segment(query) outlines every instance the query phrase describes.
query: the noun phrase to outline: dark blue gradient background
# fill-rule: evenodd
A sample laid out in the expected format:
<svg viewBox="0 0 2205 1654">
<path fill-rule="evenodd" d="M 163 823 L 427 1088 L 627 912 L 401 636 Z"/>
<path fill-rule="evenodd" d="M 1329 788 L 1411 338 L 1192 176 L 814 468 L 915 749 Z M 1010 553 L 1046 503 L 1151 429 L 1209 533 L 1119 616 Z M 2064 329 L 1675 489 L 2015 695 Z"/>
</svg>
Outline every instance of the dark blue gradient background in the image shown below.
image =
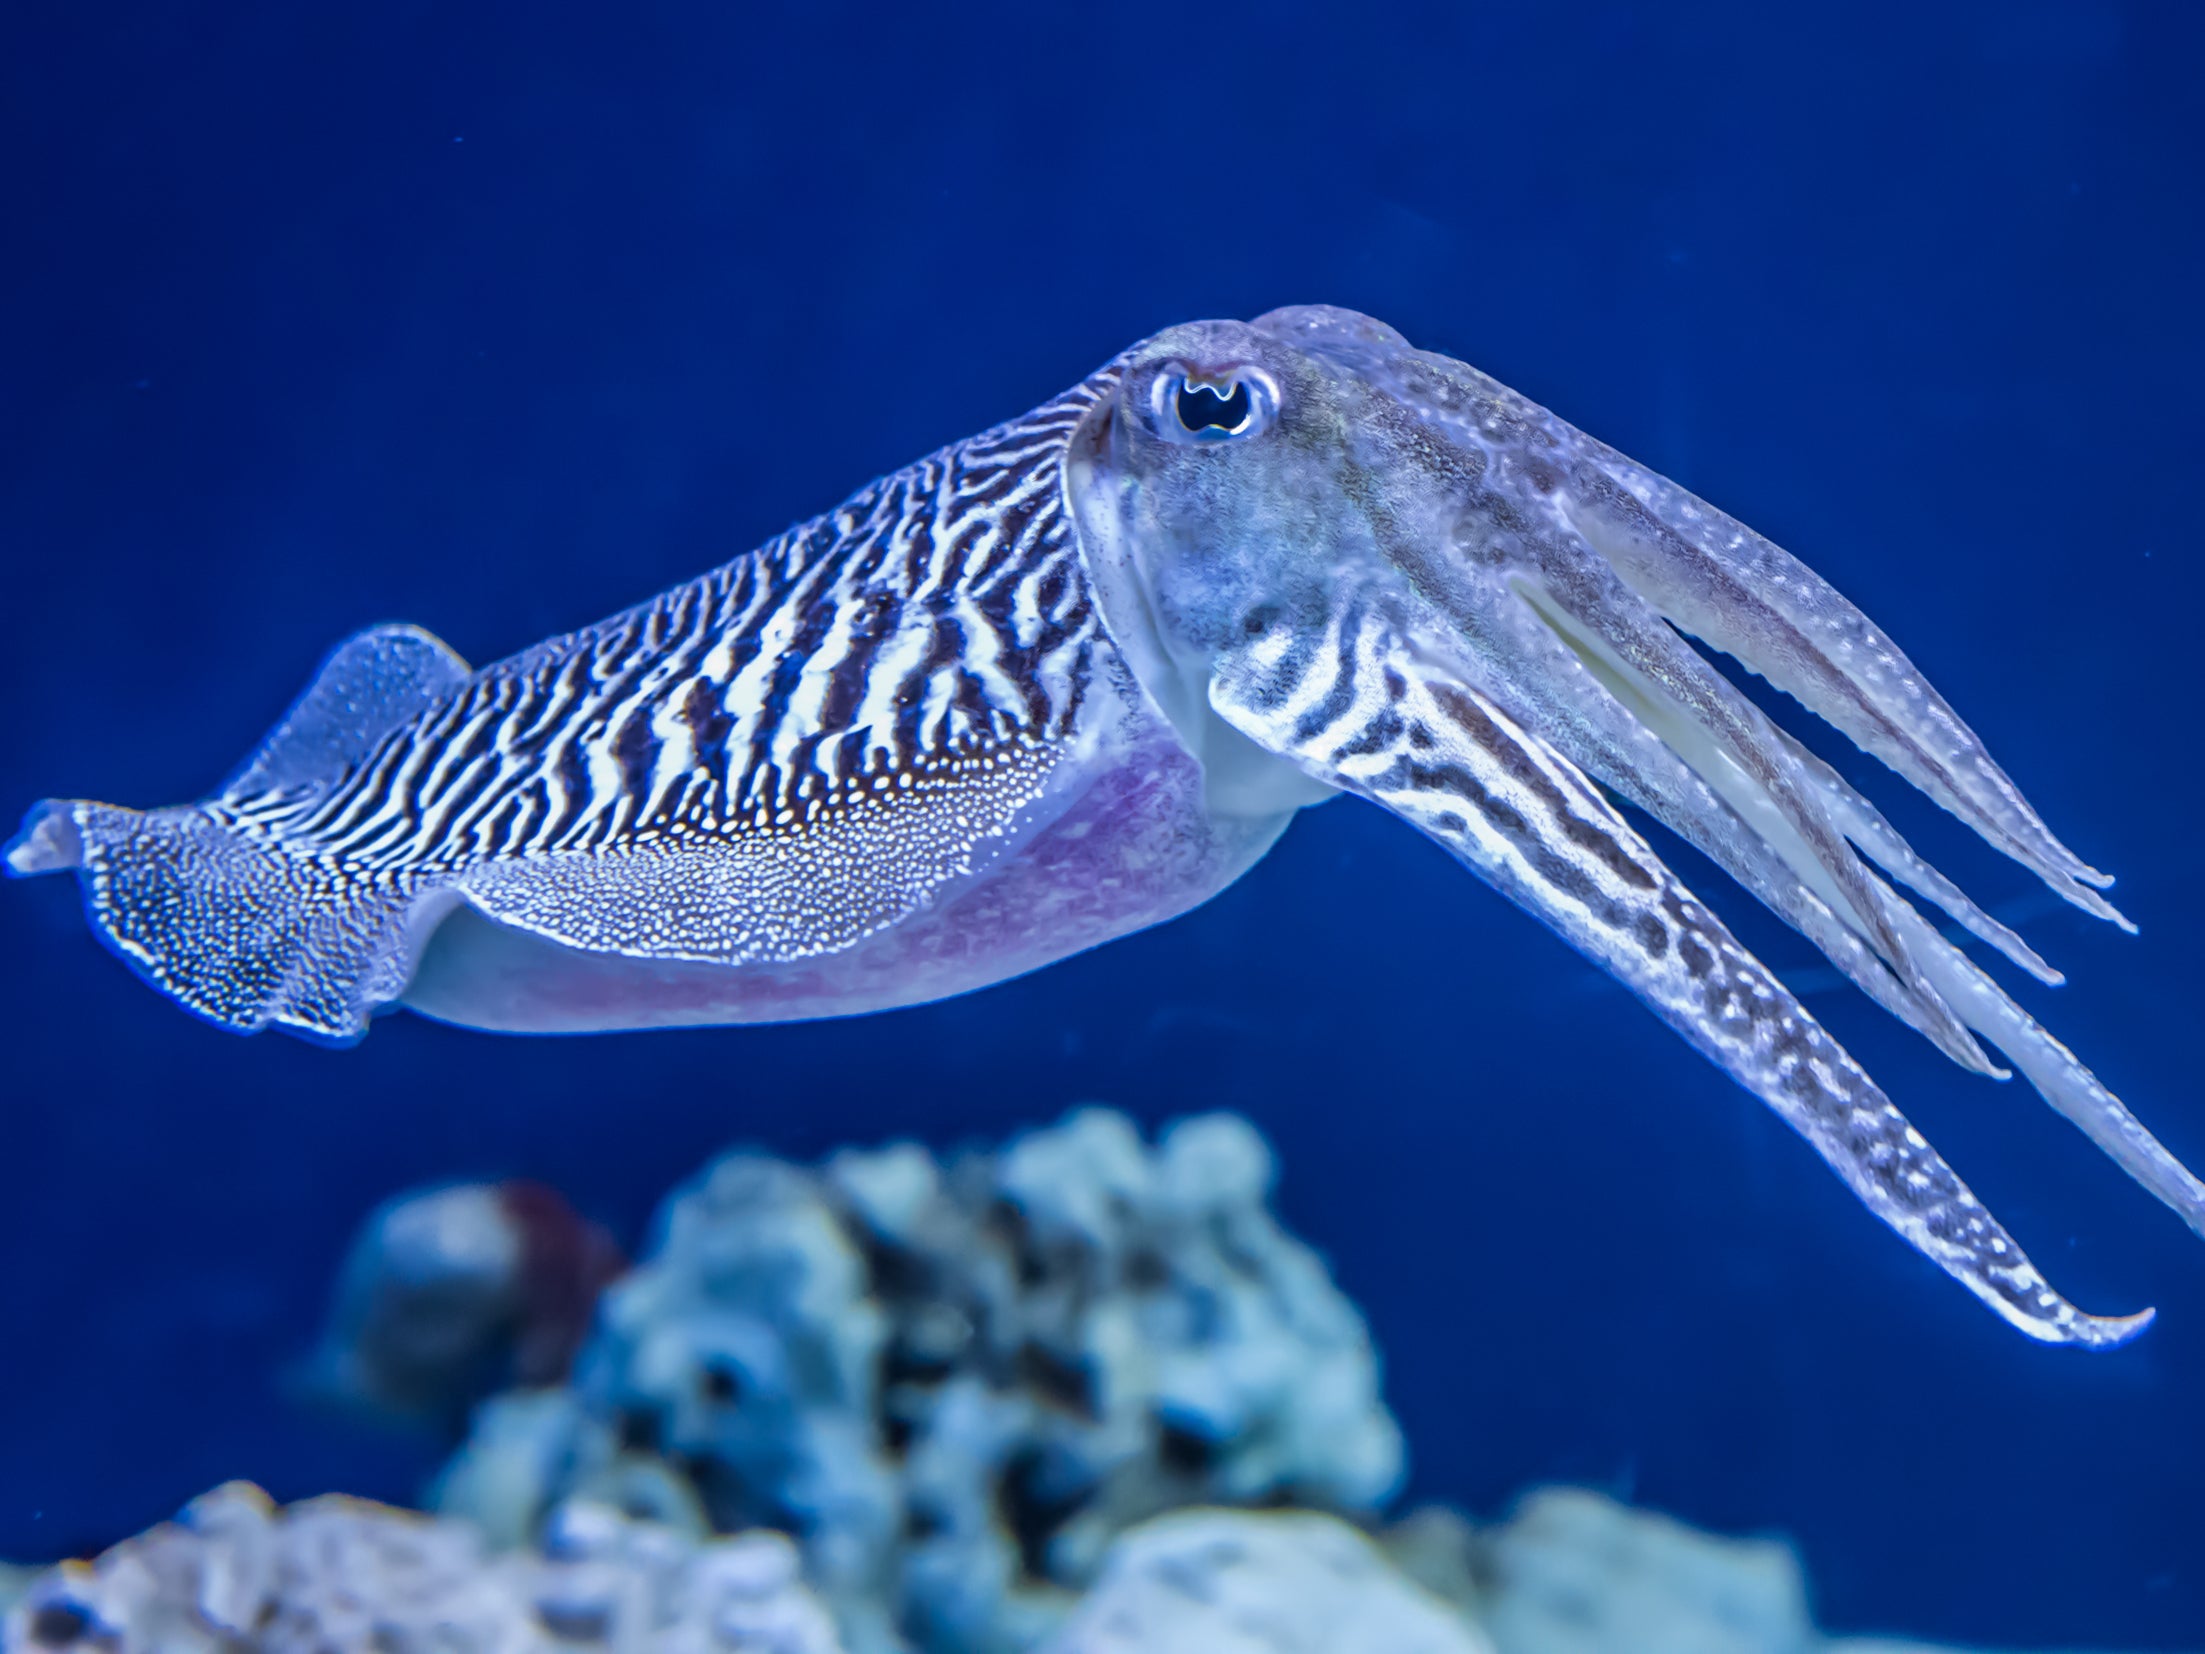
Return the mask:
<svg viewBox="0 0 2205 1654">
<path fill-rule="evenodd" d="M 886 469 L 1029 406 L 1163 324 L 1320 298 L 1361 308 L 1485 368 L 1791 545 L 1898 635 L 2084 855 L 2119 872 L 2137 940 L 2058 909 L 1950 822 L 1857 762 L 1903 825 L 2074 977 L 2023 996 L 2193 1163 L 2205 1162 L 2205 1098 L 2197 1084 L 2199 493 L 2205 8 L 2176 4 L 989 7 L 192 4 L 10 5 L 0 17 L 0 808 L 58 792 L 150 805 L 195 796 L 237 760 L 337 637 L 369 621 L 412 618 L 484 661 L 702 571 Z M 2021 1088 L 1974 1081 L 1850 992 L 1811 1001 L 2064 1286 L 2089 1309 L 2162 1311 L 2139 1344 L 2098 1357 L 2028 1345 L 1878 1227 L 1792 1135 L 1604 980 L 1401 826 L 1345 802 L 1310 814 L 1244 883 L 1192 918 L 967 1000 L 853 1023 L 552 1041 L 495 1039 L 395 1016 L 352 1052 L 218 1034 L 155 997 L 90 940 L 61 881 L 0 890 L 0 1556 L 45 1557 L 118 1538 L 224 1477 L 407 1498 L 435 1454 L 292 1410 L 274 1377 L 308 1340 L 344 1238 L 377 1199 L 424 1179 L 541 1177 L 632 1238 L 662 1191 L 732 1140 L 808 1157 L 849 1139 L 999 1135 L 1100 1097 L 1149 1119 L 1226 1106 L 1259 1120 L 1284 1156 L 1283 1206 L 1372 1316 L 1423 1494 L 1491 1512 L 1538 1479 L 1587 1481 L 1723 1530 L 1786 1529 L 1802 1541 L 1826 1622 L 1984 1641 L 2171 1647 L 2205 1642 L 2205 1248 Z M 1816 979 L 1808 950 L 1680 850 L 1678 863 L 1779 967 Z"/>
</svg>

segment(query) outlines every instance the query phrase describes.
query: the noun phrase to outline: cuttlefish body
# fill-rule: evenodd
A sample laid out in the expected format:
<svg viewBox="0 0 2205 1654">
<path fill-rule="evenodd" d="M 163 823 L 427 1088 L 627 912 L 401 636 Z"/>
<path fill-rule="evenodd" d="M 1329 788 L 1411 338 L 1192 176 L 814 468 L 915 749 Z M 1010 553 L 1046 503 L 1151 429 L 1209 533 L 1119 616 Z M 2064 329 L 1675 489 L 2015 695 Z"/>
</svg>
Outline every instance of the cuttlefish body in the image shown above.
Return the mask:
<svg viewBox="0 0 2205 1654">
<path fill-rule="evenodd" d="M 421 630 L 384 625 L 343 644 L 256 754 L 203 802 L 144 812 L 73 800 L 39 805 L 7 855 L 19 875 L 76 868 L 97 930 L 144 978 L 216 1023 L 351 1041 L 389 1004 L 484 1029 L 548 1032 L 815 1018 L 919 1002 L 995 982 L 1189 909 L 1249 869 L 1302 806 L 1351 792 L 1403 817 L 1622 981 L 1810 1141 L 1873 1211 L 2020 1329 L 2043 1340 L 2107 1345 L 2148 1319 L 2089 1317 L 2066 1302 L 1850 1056 L 1670 872 L 1610 800 L 1627 799 L 1684 836 L 1821 949 L 1854 982 L 1968 1068 L 1996 1074 L 1979 1035 L 2148 1188 L 2205 1233 L 2205 1191 L 2099 1083 L 1886 881 L 1902 883 L 2029 972 L 2058 980 L 2028 947 L 1921 860 L 1864 798 L 1754 707 L 1680 633 L 1730 654 L 1814 710 L 2081 908 L 2117 922 L 2097 875 L 2057 842 L 1968 728 L 1881 631 L 1802 564 L 1733 520 L 1484 376 L 1347 310 L 1308 306 L 1162 332 L 1026 416 L 924 459 L 754 552 L 639 607 L 476 672 Z"/>
</svg>

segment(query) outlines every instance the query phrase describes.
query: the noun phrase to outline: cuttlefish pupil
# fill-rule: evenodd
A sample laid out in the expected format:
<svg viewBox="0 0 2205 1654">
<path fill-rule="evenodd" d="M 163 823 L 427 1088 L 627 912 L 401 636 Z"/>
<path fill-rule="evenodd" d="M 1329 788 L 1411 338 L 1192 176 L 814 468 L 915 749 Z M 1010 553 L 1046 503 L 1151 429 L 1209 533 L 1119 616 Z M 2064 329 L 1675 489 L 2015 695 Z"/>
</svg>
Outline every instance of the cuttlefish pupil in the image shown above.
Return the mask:
<svg viewBox="0 0 2205 1654">
<path fill-rule="evenodd" d="M 1174 363 L 1150 376 L 1149 416 L 1159 435 L 1171 440 L 1224 441 L 1258 435 L 1276 407 L 1277 388 L 1258 371 L 1207 371 Z"/>
<path fill-rule="evenodd" d="M 222 1026 L 351 1042 L 390 1006 L 488 1030 L 559 1032 L 847 1015 L 969 991 L 1181 913 L 1240 877 L 1305 805 L 1352 793 L 1409 822 L 1608 971 L 1804 1136 L 1875 1213 L 2022 1331 L 2051 1342 L 2114 1344 L 2149 1317 L 2094 1318 L 2068 1304 L 1866 1074 L 1617 813 L 1623 799 L 1673 828 L 1812 942 L 1852 981 L 1966 1067 L 1996 1075 L 1985 1041 L 2147 1188 L 2205 1233 L 2205 1191 L 2075 1059 L 1897 891 L 1901 885 L 2043 981 L 2052 969 L 1914 852 L 1872 804 L 1729 684 L 1687 638 L 1731 655 L 1821 716 L 2080 908 L 2119 923 L 2097 874 L 2057 841 L 1965 724 L 1883 632 L 1809 569 L 1726 515 L 1472 369 L 1352 312 L 1316 306 L 1168 329 L 1021 418 L 935 453 L 683 587 L 478 671 L 418 628 L 381 625 L 342 643 L 258 750 L 203 801 L 144 812 L 79 800 L 39 804 L 6 854 L 15 874 L 76 870 L 96 932 L 150 983 Z"/>
</svg>

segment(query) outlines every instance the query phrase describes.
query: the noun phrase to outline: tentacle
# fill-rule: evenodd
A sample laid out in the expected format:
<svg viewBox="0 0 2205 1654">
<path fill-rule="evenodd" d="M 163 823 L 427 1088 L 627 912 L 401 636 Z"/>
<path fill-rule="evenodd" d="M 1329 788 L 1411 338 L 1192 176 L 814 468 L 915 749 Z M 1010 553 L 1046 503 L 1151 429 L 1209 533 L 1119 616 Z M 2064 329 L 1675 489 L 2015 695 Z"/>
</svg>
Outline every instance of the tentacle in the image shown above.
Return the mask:
<svg viewBox="0 0 2205 1654">
<path fill-rule="evenodd" d="M 2205 1237 L 2205 1184 L 2189 1172 L 2069 1050 L 2026 1013 L 1992 979 L 1910 908 L 1905 913 L 1909 941 L 1930 977 L 1967 1023 L 2004 1052 L 2052 1107 L 2080 1129 L 2135 1180 L 2174 1211 L 2196 1232 Z"/>
<path fill-rule="evenodd" d="M 1350 318 L 1317 329 L 1323 347 L 1455 445 L 1514 456 L 1567 511 L 1575 528 L 1647 603 L 1682 630 L 1729 654 L 1800 701 L 1932 797 L 2082 910 L 2133 929 L 2097 891 L 2114 882 L 2080 860 L 2055 837 L 1972 731 L 1892 640 L 1814 571 L 1734 518 L 1558 418 L 1470 365 L 1436 353 L 1403 349 L 1391 330 L 1357 331 Z"/>
<path fill-rule="evenodd" d="M 1625 827 L 1596 785 L 1604 782 L 1703 849 L 1873 995 L 1969 1067 L 1996 1074 L 1980 1034 L 2145 1185 L 2205 1233 L 2205 1188 L 1893 887 L 1896 879 L 2045 981 L 2057 973 L 1919 856 L 1879 813 L 1717 671 L 1680 631 L 1728 651 L 1818 712 L 2083 909 L 2118 920 L 2095 887 L 2107 882 L 2056 841 L 1975 737 L 1883 634 L 1825 584 L 1772 545 L 1463 363 L 1409 349 L 1397 333 L 1351 313 L 1309 307 L 1266 316 L 1253 329 L 1202 323 L 1161 336 L 1125 369 L 1132 394 L 1097 433 L 1079 494 L 1093 555 L 1148 599 L 1110 609 L 1165 686 L 1159 704 L 1201 706 L 1259 750 L 1406 817 L 1620 978 L 1806 1136 L 1873 1210 L 2024 1330 L 2053 1341 L 2110 1344 L 2142 1323 L 2084 1317 L 2058 1298 L 1880 1091 Z M 1225 441 L 1185 441 L 1154 411 L 1190 362 L 1261 385 L 1266 415 Z"/>
<path fill-rule="evenodd" d="M 1866 800 L 1726 684 L 1710 688 L 1711 671 L 1684 644 L 1646 633 L 1629 594 L 1619 595 L 1579 573 L 1565 607 L 1546 590 L 1519 583 L 1521 594 L 1635 718 L 1671 746 L 1840 917 L 1869 908 L 1882 922 L 1877 930 L 1862 929 L 1908 986 L 1899 1014 L 1926 1003 L 1940 1015 L 1926 1031 L 1950 1052 L 1945 1026 L 1960 1023 L 2003 1051 L 2049 1102 L 2195 1229 L 2205 1235 L 2205 1189 L 2079 1061 L 1852 853 L 1848 838 L 1976 933 L 2040 975 L 2053 974 L 2036 955 L 1921 859 Z M 1760 778 L 1781 775 L 1794 800 L 1843 838 L 1796 834 L 1797 810 L 1778 810 Z M 1872 994 L 1877 988 L 1844 954 L 1824 949 Z M 1969 1040 L 1965 1047 L 1985 1070 L 2002 1075 Z M 1540 726 L 1570 732 L 1585 721 L 1580 717 Z M 1641 799 L 1659 815 L 1679 826 L 1661 800 Z M 1852 876 L 1834 884 L 1829 875 L 1843 870 Z"/>
<path fill-rule="evenodd" d="M 1785 749 L 1768 739 L 1766 720 L 1617 576 L 1564 519 L 1526 535 L 1525 556 L 1535 573 L 1517 577 L 1514 590 L 1582 657 L 1598 660 L 1641 706 L 1643 716 L 1774 849 L 1805 884 L 1869 943 L 1924 1015 L 1916 1023 L 1953 1059 L 1979 1072 L 1998 1072 L 1925 977 L 1902 941 L 1881 889 L 1825 810 L 1823 792 L 1802 774 Z"/>
<path fill-rule="evenodd" d="M 1585 457 L 1572 473 L 1570 492 L 1577 526 L 1631 586 L 1677 626 L 1729 654 L 1797 699 L 1912 782 L 2077 907 L 2128 928 L 2134 928 L 2096 891 L 2114 882 L 2080 860 L 2053 835 L 1973 732 L 1886 634 L 1819 576 L 1780 548 L 1687 491 L 1585 437 Z"/>
<path fill-rule="evenodd" d="M 1625 983 L 1678 1030 L 1798 1130 L 1876 1214 L 2021 1331 L 2046 1342 L 2107 1346 L 2134 1335 L 2151 1314 L 2109 1318 L 2085 1315 L 2051 1289 L 2020 1248 L 1875 1084 L 1777 980 L 1682 886 L 1580 771 L 1479 692 L 1384 636 L 1348 640 L 1350 680 L 1317 717 L 1304 705 L 1307 652 L 1288 635 L 1270 635 L 1219 663 L 1209 697 L 1219 715 L 1251 739 L 1331 784 L 1367 797 L 1411 822 Z"/>
<path fill-rule="evenodd" d="M 1850 841 L 1895 880 L 1937 906 L 1966 930 L 2048 986 L 2062 985 L 2065 976 L 2047 963 L 2015 932 L 1983 910 L 1948 878 L 1923 859 L 1876 808 L 1834 770 L 1779 727 L 1768 724 L 1768 732 L 1821 791 L 1832 818 Z"/>
<path fill-rule="evenodd" d="M 1576 648 L 1529 604 L 1504 594 L 1475 608 L 1482 647 L 1467 652 L 1437 636 L 1421 653 L 1447 662 L 1581 769 L 1689 841 L 1818 948 L 1862 990 L 1965 1066 L 1990 1075 L 2003 1074 L 1964 1031 L 1950 1008 L 1932 1002 L 1886 967 L 1870 943 L 1705 777 L 1727 762 L 1705 730 L 1596 647 Z M 1332 689 L 1327 667 L 1301 693 L 1312 706 Z M 1329 663 L 1337 652 L 1329 645 L 1319 656 Z"/>
</svg>

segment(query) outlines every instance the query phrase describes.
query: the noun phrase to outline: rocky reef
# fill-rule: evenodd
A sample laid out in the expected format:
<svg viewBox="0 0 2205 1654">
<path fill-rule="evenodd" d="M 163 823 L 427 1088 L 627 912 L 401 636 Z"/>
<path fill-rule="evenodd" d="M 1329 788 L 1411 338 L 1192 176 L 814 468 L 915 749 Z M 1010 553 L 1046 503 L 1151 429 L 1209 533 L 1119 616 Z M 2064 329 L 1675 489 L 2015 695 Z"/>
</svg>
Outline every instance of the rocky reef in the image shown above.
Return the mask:
<svg viewBox="0 0 2205 1654">
<path fill-rule="evenodd" d="M 209 1654 L 528 1654 L 556 1650 L 645 1654 L 1616 1654 L 1899 1654 L 1900 1645 L 1826 1641 L 1814 1628 L 1797 1559 L 1782 1542 L 1720 1540 L 1580 1490 L 1543 1489 L 1491 1527 L 1435 1507 L 1389 1519 L 1404 1460 L 1367 1328 L 1315 1255 L 1272 1215 L 1272 1156 L 1249 1124 L 1224 1114 L 1179 1121 L 1149 1144 L 1121 1114 L 1090 1108 L 999 1149 L 939 1157 L 912 1144 L 842 1152 L 813 1167 L 738 1151 L 671 1195 L 633 1269 L 548 1191 L 461 1187 L 402 1197 L 372 1216 L 345 1267 L 328 1335 L 310 1366 L 317 1393 L 399 1418 L 473 1421 L 418 1514 L 338 1498 L 275 1509 L 253 1489 L 225 1487 L 95 1560 L 0 1579 L 6 1649 Z"/>
<path fill-rule="evenodd" d="M 276 1510 L 256 1489 L 234 1483 L 195 1500 L 176 1520 L 116 1547 L 91 1564 L 66 1564 L 31 1583 L 6 1617 L 5 1646 L 11 1650 L 134 1654 L 524 1654 L 581 1649 L 666 1654 L 842 1654 L 829 1614 L 801 1582 L 796 1548 L 782 1535 L 760 1532 L 699 1543 L 599 1506 L 570 1505 L 531 1546 L 493 1553 L 470 1526 L 335 1496 Z"/>
<path fill-rule="evenodd" d="M 0 1579 L 0 1647 L 21 1654 L 853 1654 L 825 1603 L 804 1583 L 797 1546 L 772 1530 L 703 1539 L 581 1499 L 561 1504 L 527 1545 L 495 1548 L 473 1524 L 331 1496 L 277 1511 L 256 1489 L 234 1484 L 194 1501 L 179 1518 L 87 1562 Z M 1032 1654 L 1939 1654 L 1923 1645 L 1821 1638 L 1812 1626 L 1797 1562 L 1779 1542 L 1720 1540 L 1578 1490 L 1543 1490 L 1501 1526 L 1480 1530 L 1452 1513 L 1429 1509 L 1380 1534 L 1316 1512 L 1192 1509 L 1149 1519 L 1109 1546 L 1093 1583 L 1032 1646 Z"/>
<path fill-rule="evenodd" d="M 365 1221 L 340 1271 L 326 1333 L 311 1357 L 290 1374 L 295 1393 L 338 1408 L 401 1423 L 459 1430 L 476 1402 L 502 1386 L 544 1387 L 564 1381 L 589 1329 L 599 1296 L 626 1264 L 609 1235 L 577 1214 L 558 1193 L 538 1183 L 513 1181 L 420 1189 L 386 1203 Z"/>
<path fill-rule="evenodd" d="M 746 1153 L 725 1156 L 668 1201 L 642 1264 L 608 1291 L 570 1387 L 494 1397 L 432 1495 L 433 1505 L 509 1542 L 524 1536 L 559 1499 L 579 1494 L 698 1532 L 767 1525 L 793 1534 L 860 1654 L 901 1645 L 1004 1654 L 1034 1646 L 1096 1572 L 1110 1539 L 1141 1518 L 1196 1504 L 1287 1505 L 1370 1516 L 1400 1481 L 1403 1445 L 1379 1392 L 1378 1363 L 1362 1321 L 1312 1254 L 1270 1215 L 1271 1157 L 1252 1127 L 1226 1115 L 1180 1121 L 1149 1146 L 1121 1114 L 1089 1109 L 1003 1149 L 939 1160 L 912 1144 L 843 1153 L 812 1169 Z"/>
</svg>

